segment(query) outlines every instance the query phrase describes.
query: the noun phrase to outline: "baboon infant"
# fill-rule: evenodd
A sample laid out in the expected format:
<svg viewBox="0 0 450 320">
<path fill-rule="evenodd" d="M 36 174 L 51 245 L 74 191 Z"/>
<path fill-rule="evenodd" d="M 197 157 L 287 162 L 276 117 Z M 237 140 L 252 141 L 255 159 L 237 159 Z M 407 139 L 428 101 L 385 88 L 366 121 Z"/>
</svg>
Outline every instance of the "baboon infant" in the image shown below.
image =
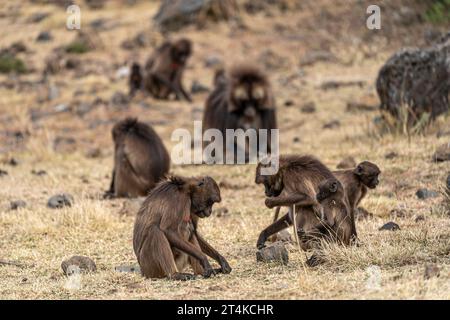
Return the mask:
<svg viewBox="0 0 450 320">
<path fill-rule="evenodd" d="M 218 253 L 211 245 L 207 243 L 199 233 L 197 228 L 199 219 L 207 217 L 211 215 L 213 204 L 221 201 L 220 190 L 215 180 L 210 177 L 196 177 L 192 178 L 172 177 L 166 181 L 160 182 L 150 193 L 144 202 L 136 217 L 133 236 L 133 247 L 143 275 L 148 278 L 167 278 L 179 280 L 189 280 L 194 278 L 196 273 L 206 278 L 218 272 L 228 273 L 232 270 L 225 258 Z M 219 263 L 220 268 L 213 269 L 208 260 L 207 255 Z M 183 273 L 183 270 L 189 265 L 193 268 L 194 274 Z"/>
<path fill-rule="evenodd" d="M 358 206 L 367 193 L 368 189 L 375 189 L 379 183 L 378 177 L 381 172 L 377 165 L 368 161 L 362 161 L 355 169 L 336 171 L 332 172 L 340 181 L 344 187 L 350 208 L 350 212 L 352 221 L 352 237 L 356 239 L 357 235 L 355 220 Z"/>
<path fill-rule="evenodd" d="M 131 197 L 146 196 L 151 189 L 168 173 L 170 165 L 170 157 L 160 138 L 154 130 L 148 125 L 139 121 L 135 118 L 126 118 L 115 125 L 112 130 L 112 135 L 115 146 L 114 166 L 110 188 L 105 195 L 107 197 Z"/>
</svg>

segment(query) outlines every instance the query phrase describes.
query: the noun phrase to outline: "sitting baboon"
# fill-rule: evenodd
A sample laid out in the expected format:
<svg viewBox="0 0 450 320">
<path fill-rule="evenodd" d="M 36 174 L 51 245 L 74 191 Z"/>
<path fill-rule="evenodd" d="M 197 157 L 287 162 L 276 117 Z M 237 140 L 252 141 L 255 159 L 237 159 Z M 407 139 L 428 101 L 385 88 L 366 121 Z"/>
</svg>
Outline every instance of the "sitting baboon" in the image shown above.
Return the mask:
<svg viewBox="0 0 450 320">
<path fill-rule="evenodd" d="M 146 196 L 151 189 L 168 173 L 170 166 L 170 157 L 160 138 L 154 130 L 148 125 L 139 121 L 135 118 L 127 118 L 115 124 L 112 130 L 112 135 L 115 146 L 114 167 L 112 175 L 112 179 L 109 191 L 104 195 L 107 197 L 131 197 Z"/>
<path fill-rule="evenodd" d="M 148 278 L 162 278 L 166 277 L 178 280 L 187 280 L 195 278 L 194 274 L 183 273 L 184 268 L 190 265 L 195 273 L 209 277 L 217 272 L 230 273 L 231 268 L 225 258 L 221 255 L 201 237 L 197 230 L 199 218 L 204 218 L 211 215 L 213 204 L 221 201 L 220 190 L 214 179 L 207 177 L 190 178 L 178 177 L 173 177 L 158 184 L 150 193 L 136 216 L 133 238 L 133 247 L 143 275 Z M 220 269 L 213 269 L 208 260 L 208 255 L 219 263 Z"/>
</svg>

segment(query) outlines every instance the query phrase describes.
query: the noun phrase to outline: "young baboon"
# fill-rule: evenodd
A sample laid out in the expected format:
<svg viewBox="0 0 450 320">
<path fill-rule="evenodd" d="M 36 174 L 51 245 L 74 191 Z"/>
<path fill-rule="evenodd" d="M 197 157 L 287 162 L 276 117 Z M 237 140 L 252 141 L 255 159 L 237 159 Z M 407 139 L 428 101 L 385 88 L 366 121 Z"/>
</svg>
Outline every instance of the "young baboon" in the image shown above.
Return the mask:
<svg viewBox="0 0 450 320">
<path fill-rule="evenodd" d="M 215 87 L 206 102 L 203 120 L 203 130 L 214 129 L 219 129 L 225 138 L 227 129 L 242 129 L 245 131 L 248 129 L 267 129 L 267 152 L 271 151 L 270 145 L 271 137 L 270 129 L 276 129 L 276 109 L 271 87 L 266 75 L 256 67 L 248 65 L 240 65 L 231 69 L 228 75 L 224 75 L 223 71 L 219 70 L 216 72 L 214 81 Z M 246 143 L 246 155 L 248 159 L 248 143 Z M 226 147 L 224 143 L 224 156 L 226 156 Z M 204 146 L 208 146 L 208 141 Z"/>
<path fill-rule="evenodd" d="M 368 189 L 375 189 L 379 183 L 378 177 L 381 172 L 377 165 L 368 161 L 362 161 L 355 169 L 336 171 L 332 172 L 340 181 L 344 187 L 351 210 L 350 210 L 352 222 L 352 237 L 356 239 L 357 235 L 355 220 L 358 206 L 367 193 Z"/>
<path fill-rule="evenodd" d="M 333 174 L 324 164 L 314 157 L 310 156 L 285 155 L 279 157 L 279 169 L 277 173 L 272 175 L 261 175 L 261 169 L 264 165 L 260 162 L 256 169 L 256 174 L 255 183 L 264 185 L 265 189 L 265 193 L 267 197 L 265 201 L 266 206 L 270 208 L 284 206 L 289 207 L 291 212 L 294 204 L 300 207 L 297 211 L 300 213 L 304 211 L 302 207 L 308 206 L 312 206 L 316 214 L 320 215 L 320 211 L 314 199 L 318 190 L 319 183 L 325 179 L 334 178 Z M 261 232 L 257 245 L 259 247 L 263 247 L 268 237 L 282 230 L 293 223 L 291 220 L 288 213 Z"/>
<path fill-rule="evenodd" d="M 105 197 L 132 197 L 145 196 L 155 185 L 159 181 L 168 173 L 170 165 L 170 157 L 160 138 L 154 130 L 147 124 L 140 122 L 135 118 L 127 118 L 114 125 L 112 131 L 112 135 L 115 146 L 114 166 L 110 188 Z"/>
<path fill-rule="evenodd" d="M 133 242 L 133 247 L 143 275 L 148 278 L 169 278 L 179 280 L 187 280 L 195 278 L 194 274 L 182 273 L 186 266 L 191 266 L 195 274 L 199 274 L 208 277 L 218 272 L 228 273 L 232 270 L 225 258 L 203 239 L 198 232 L 197 227 L 199 218 L 210 217 L 213 204 L 221 201 L 220 190 L 213 178 L 209 177 L 188 178 L 180 177 L 172 177 L 165 181 L 161 182 L 151 191 L 137 215 L 134 227 Z M 220 269 L 213 269 L 208 261 L 207 256 L 211 257 L 219 263 Z"/>
<path fill-rule="evenodd" d="M 182 82 L 182 77 L 186 66 L 187 60 L 190 56 L 192 51 L 192 44 L 190 40 L 182 38 L 174 42 L 168 41 L 161 45 L 152 55 L 148 60 L 145 66 L 144 88 L 157 99 L 168 99 L 170 94 L 173 93 L 176 99 L 180 100 L 183 98 L 190 102 L 192 101 L 190 96 L 183 87 Z"/>
<path fill-rule="evenodd" d="M 133 97 L 136 91 L 141 89 L 142 83 L 142 76 L 141 69 L 138 63 L 134 62 L 131 68 L 131 69 L 129 81 L 129 95 Z"/>
</svg>

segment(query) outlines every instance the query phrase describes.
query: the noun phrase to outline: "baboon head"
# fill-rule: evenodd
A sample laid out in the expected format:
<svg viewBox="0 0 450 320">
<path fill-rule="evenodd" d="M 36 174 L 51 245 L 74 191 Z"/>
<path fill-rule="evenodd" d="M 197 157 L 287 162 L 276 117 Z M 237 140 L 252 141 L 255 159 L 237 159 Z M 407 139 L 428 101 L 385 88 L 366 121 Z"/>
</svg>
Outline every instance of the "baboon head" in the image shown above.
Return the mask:
<svg viewBox="0 0 450 320">
<path fill-rule="evenodd" d="M 258 68 L 247 66 L 239 66 L 230 71 L 229 104 L 229 112 L 238 116 L 240 120 L 240 127 L 245 129 L 258 127 L 258 123 L 261 118 L 261 113 L 266 110 L 271 109 L 270 100 L 269 84 L 264 74 Z"/>
<path fill-rule="evenodd" d="M 191 213 L 201 218 L 207 217 L 211 215 L 212 209 L 213 204 L 221 201 L 220 189 L 214 179 L 210 177 L 206 176 L 206 177 L 193 178 L 190 186 L 191 202 Z"/>
<path fill-rule="evenodd" d="M 344 194 L 344 189 L 341 183 L 335 178 L 330 178 L 321 182 L 318 186 L 318 192 L 316 195 L 316 199 L 320 202 L 328 198 L 333 198 L 340 199 Z"/>
<path fill-rule="evenodd" d="M 114 141 L 116 145 L 126 136 L 126 134 L 136 126 L 138 121 L 137 118 L 130 118 L 130 117 L 116 123 L 113 128 L 112 130 L 112 134 L 113 140 Z"/>
<path fill-rule="evenodd" d="M 369 188 L 372 189 L 376 188 L 379 183 L 378 177 L 381 172 L 377 165 L 368 161 L 363 161 L 353 170 L 354 174 L 357 175 L 362 183 Z"/>
<path fill-rule="evenodd" d="M 190 40 L 183 38 L 178 40 L 172 45 L 171 52 L 171 56 L 174 63 L 181 65 L 185 65 L 187 60 L 190 56 L 192 51 L 192 44 Z"/>
<path fill-rule="evenodd" d="M 265 188 L 265 195 L 268 197 L 276 197 L 280 195 L 284 188 L 283 178 L 282 171 L 281 167 L 276 174 L 270 175 L 261 175 L 261 168 L 270 166 L 270 164 L 264 164 L 260 162 L 256 168 L 256 172 L 255 183 L 258 184 L 263 184 Z"/>
</svg>

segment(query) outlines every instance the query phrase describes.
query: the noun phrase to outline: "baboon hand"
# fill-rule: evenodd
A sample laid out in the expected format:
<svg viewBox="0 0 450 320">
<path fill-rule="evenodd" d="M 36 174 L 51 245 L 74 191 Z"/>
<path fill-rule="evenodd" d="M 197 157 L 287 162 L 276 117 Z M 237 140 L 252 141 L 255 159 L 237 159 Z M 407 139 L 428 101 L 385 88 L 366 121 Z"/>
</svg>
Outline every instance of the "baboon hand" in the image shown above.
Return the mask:
<svg viewBox="0 0 450 320">
<path fill-rule="evenodd" d="M 221 273 L 228 274 L 232 271 L 232 269 L 226 260 L 226 259 L 222 257 L 220 260 L 220 264 L 221 268 L 219 269 Z"/>
<path fill-rule="evenodd" d="M 265 203 L 266 207 L 271 208 L 275 207 L 276 206 L 275 201 L 273 197 L 268 197 L 265 199 Z"/>
<path fill-rule="evenodd" d="M 258 239 L 257 244 L 257 249 L 261 249 L 265 247 L 266 237 L 265 238 L 264 234 L 261 234 Z"/>
<path fill-rule="evenodd" d="M 204 278 L 208 278 L 212 276 L 210 275 L 215 275 L 216 272 L 215 271 L 211 266 L 206 257 L 205 259 L 202 264 L 203 264 L 203 270 L 204 268 L 203 276 Z"/>
</svg>

